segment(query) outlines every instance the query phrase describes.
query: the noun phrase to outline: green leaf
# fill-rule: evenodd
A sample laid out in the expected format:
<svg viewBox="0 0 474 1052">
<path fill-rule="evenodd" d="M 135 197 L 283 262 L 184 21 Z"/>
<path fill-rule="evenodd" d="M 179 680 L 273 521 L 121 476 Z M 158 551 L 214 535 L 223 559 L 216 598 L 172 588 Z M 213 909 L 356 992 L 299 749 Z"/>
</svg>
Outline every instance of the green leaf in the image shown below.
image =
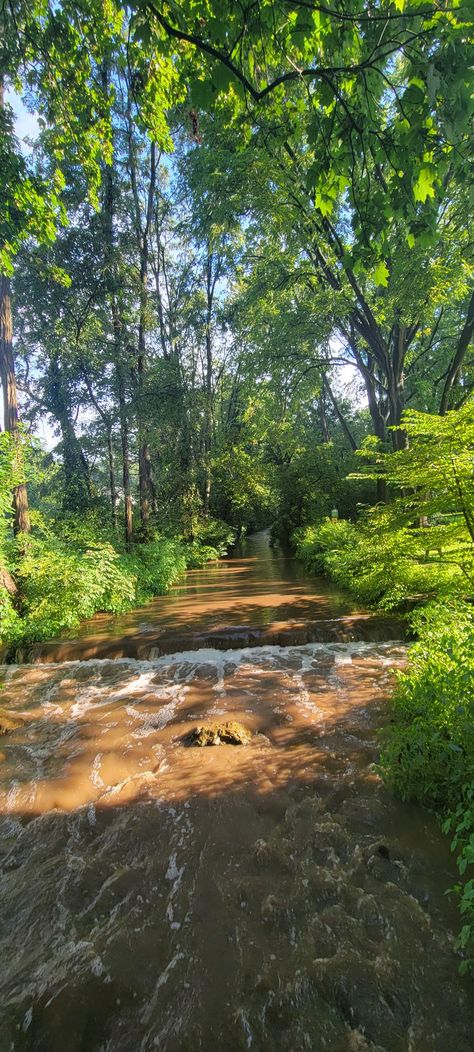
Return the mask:
<svg viewBox="0 0 474 1052">
<path fill-rule="evenodd" d="M 413 188 L 415 201 L 425 202 L 429 196 L 435 198 L 435 190 L 433 185 L 436 173 L 433 169 L 424 166 L 420 171 Z"/>
<path fill-rule="evenodd" d="M 385 261 L 381 260 L 378 264 L 376 268 L 374 273 L 374 277 L 375 283 L 379 286 L 387 287 L 388 285 L 389 271 Z"/>
</svg>

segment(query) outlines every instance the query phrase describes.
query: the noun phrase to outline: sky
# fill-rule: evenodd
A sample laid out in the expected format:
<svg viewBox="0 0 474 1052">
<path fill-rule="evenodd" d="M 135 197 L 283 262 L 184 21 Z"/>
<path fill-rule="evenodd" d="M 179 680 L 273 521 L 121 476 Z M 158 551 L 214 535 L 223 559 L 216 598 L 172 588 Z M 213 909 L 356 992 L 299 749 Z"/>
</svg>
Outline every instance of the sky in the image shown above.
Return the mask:
<svg viewBox="0 0 474 1052">
<path fill-rule="evenodd" d="M 6 99 L 13 109 L 15 133 L 25 154 L 29 153 L 31 148 L 26 140 L 34 141 L 38 132 L 38 125 L 36 116 L 28 111 L 18 94 L 9 88 L 6 93 Z M 41 418 L 36 423 L 35 432 L 45 450 L 49 451 L 57 444 L 58 440 L 46 419 Z"/>
<path fill-rule="evenodd" d="M 38 125 L 36 116 L 28 111 L 18 94 L 11 89 L 6 92 L 6 99 L 13 109 L 15 121 L 15 132 L 25 152 L 29 151 L 28 145 L 24 142 L 25 138 L 35 139 L 38 132 Z"/>
</svg>

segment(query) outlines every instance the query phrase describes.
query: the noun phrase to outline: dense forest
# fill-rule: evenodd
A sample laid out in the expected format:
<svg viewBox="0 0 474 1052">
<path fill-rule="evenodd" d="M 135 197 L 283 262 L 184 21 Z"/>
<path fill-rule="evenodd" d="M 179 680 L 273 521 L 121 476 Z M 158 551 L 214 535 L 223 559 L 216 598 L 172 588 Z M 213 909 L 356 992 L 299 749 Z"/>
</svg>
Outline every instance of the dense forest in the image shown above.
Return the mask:
<svg viewBox="0 0 474 1052">
<path fill-rule="evenodd" d="M 471 100 L 469 77 L 472 37 L 467 2 L 337 0 L 329 5 L 297 0 L 134 0 L 126 7 L 113 0 L 12 0 L 0 7 L 0 370 L 4 410 L 0 447 L 0 640 L 8 657 L 101 611 L 119 613 L 166 591 L 186 567 L 197 568 L 227 551 L 244 533 L 271 526 L 273 544 L 290 547 L 312 572 L 328 576 L 362 604 L 407 615 L 418 638 L 394 697 L 394 721 L 381 758 L 386 780 L 399 795 L 439 810 L 454 841 L 461 873 L 462 948 L 468 949 L 474 930 L 474 786 L 473 594 L 474 590 L 474 330 Z M 18 112 L 31 113 L 31 138 L 17 138 Z"/>
</svg>

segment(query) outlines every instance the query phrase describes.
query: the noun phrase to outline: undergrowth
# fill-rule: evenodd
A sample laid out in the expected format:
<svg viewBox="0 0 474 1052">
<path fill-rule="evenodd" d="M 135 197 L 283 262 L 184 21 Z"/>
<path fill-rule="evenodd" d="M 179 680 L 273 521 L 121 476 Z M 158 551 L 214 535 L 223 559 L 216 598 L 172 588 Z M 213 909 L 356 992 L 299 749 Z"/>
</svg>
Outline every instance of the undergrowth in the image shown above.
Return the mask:
<svg viewBox="0 0 474 1052">
<path fill-rule="evenodd" d="M 217 522 L 206 523 L 202 530 L 203 538 L 198 535 L 191 544 L 178 537 L 156 536 L 147 543 L 137 545 L 130 553 L 120 549 L 116 539 L 111 540 L 95 521 L 66 520 L 55 528 L 45 524 L 37 517 L 33 534 L 4 545 L 3 561 L 16 581 L 18 591 L 15 597 L 0 586 L 0 642 L 12 651 L 20 645 L 52 638 L 64 630 L 73 628 L 98 612 L 121 613 L 165 593 L 187 568 L 198 568 L 223 554 L 230 540 L 229 527 Z"/>
<path fill-rule="evenodd" d="M 402 609 L 413 599 L 434 599 L 444 596 L 463 595 L 474 587 L 473 547 L 463 523 L 456 520 L 444 522 L 427 527 L 403 527 L 387 530 L 384 509 L 378 509 L 357 526 L 345 520 L 332 521 L 328 520 L 296 530 L 293 535 L 293 543 L 297 554 L 311 572 L 324 573 L 351 594 L 357 601 L 387 610 Z"/>
<path fill-rule="evenodd" d="M 392 702 L 394 721 L 390 726 L 381 759 L 381 767 L 386 781 L 401 799 L 416 801 L 435 810 L 443 819 L 443 830 L 452 836 L 452 850 L 456 853 L 460 879 L 451 891 L 458 895 L 463 923 L 457 945 L 466 955 L 461 965 L 462 972 L 473 966 L 474 953 L 474 609 L 470 604 L 451 601 L 434 604 L 417 610 L 411 619 L 418 638 L 410 650 L 407 670 L 399 674 Z"/>
</svg>

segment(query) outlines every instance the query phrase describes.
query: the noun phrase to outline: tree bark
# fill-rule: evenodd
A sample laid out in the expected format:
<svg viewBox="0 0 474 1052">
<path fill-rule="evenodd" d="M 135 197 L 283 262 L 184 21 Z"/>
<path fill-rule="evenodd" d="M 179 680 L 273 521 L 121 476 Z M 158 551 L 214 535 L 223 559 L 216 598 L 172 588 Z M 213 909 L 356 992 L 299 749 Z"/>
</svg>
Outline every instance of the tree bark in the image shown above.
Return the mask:
<svg viewBox="0 0 474 1052">
<path fill-rule="evenodd" d="M 357 451 L 357 444 L 350 430 L 346 420 L 339 406 L 328 380 L 324 375 L 323 382 L 326 390 L 344 434 L 352 451 Z"/>
<path fill-rule="evenodd" d="M 124 354 L 123 328 L 117 293 L 116 267 L 114 256 L 114 237 L 113 233 L 114 203 L 113 163 L 104 168 L 103 181 L 104 193 L 102 213 L 104 236 L 104 259 L 105 281 L 110 303 L 114 346 L 114 361 L 119 409 L 120 431 L 122 454 L 122 479 L 124 498 L 124 524 L 125 544 L 128 551 L 133 547 L 133 514 L 130 481 L 130 457 L 128 419 L 125 390 L 126 391 L 123 360 Z M 101 70 L 102 88 L 106 96 L 109 91 L 110 71 L 105 61 Z"/>
<path fill-rule="evenodd" d="M 323 383 L 322 390 L 319 399 L 319 409 L 320 423 L 322 438 L 324 443 L 329 443 L 331 440 L 327 419 L 326 411 L 325 388 L 324 380 Z"/>
<path fill-rule="evenodd" d="M 204 435 L 204 468 L 205 472 L 203 502 L 205 517 L 209 514 L 211 490 L 211 458 L 213 439 L 214 417 L 213 394 L 213 359 L 212 336 L 212 319 L 213 305 L 216 285 L 222 271 L 222 260 L 218 255 L 215 259 L 213 254 L 209 249 L 206 262 L 206 305 L 205 338 L 206 361 L 205 376 L 205 412 Z"/>
<path fill-rule="evenodd" d="M 114 458 L 113 453 L 112 437 L 111 430 L 107 429 L 107 454 L 108 462 L 109 484 L 111 511 L 111 518 L 113 530 L 117 531 L 118 526 L 117 517 L 117 500 L 115 480 Z"/>
<path fill-rule="evenodd" d="M 11 304 L 11 290 L 9 278 L 4 275 L 0 275 L 0 380 L 3 392 L 4 418 L 4 427 L 11 435 L 16 445 L 15 466 L 21 478 L 23 467 L 23 456 L 21 448 L 21 437 L 19 429 L 17 390 L 13 351 L 13 330 Z M 31 527 L 29 513 L 27 489 L 25 483 L 21 483 L 13 488 L 12 500 L 14 516 L 14 534 L 30 532 Z M 0 108 L 3 100 L 0 94 Z"/>
<path fill-rule="evenodd" d="M 0 566 L 0 587 L 4 588 L 12 597 L 18 596 L 18 589 L 16 583 L 13 578 L 9 572 L 4 566 Z"/>
<path fill-rule="evenodd" d="M 456 352 L 447 372 L 440 405 L 440 415 L 445 415 L 448 410 L 451 392 L 459 374 L 464 358 L 471 342 L 474 330 L 474 292 L 473 290 L 469 303 L 465 322 L 458 341 Z"/>
<path fill-rule="evenodd" d="M 123 370 L 119 362 L 116 371 L 118 386 L 119 408 L 122 453 L 123 471 L 122 475 L 124 496 L 125 541 L 127 550 L 130 550 L 133 544 L 133 519 L 132 504 L 130 482 L 130 458 L 128 424 L 125 396 L 125 387 L 123 375 Z"/>
<path fill-rule="evenodd" d="M 105 412 L 95 396 L 92 383 L 87 373 L 86 366 L 82 364 L 82 370 L 84 382 L 91 402 L 103 422 L 106 433 L 106 440 L 107 456 L 109 479 L 109 486 L 111 509 L 111 518 L 114 531 L 118 530 L 117 511 L 117 494 L 115 480 L 115 473 L 114 458 L 112 438 L 112 420 L 108 413 Z"/>
<path fill-rule="evenodd" d="M 93 490 L 89 466 L 80 442 L 75 432 L 67 384 L 64 379 L 60 362 L 57 356 L 52 356 L 47 376 L 47 394 L 46 399 L 49 410 L 55 418 L 60 426 L 62 438 L 62 456 L 65 480 L 64 487 L 64 509 L 78 512 L 84 510 L 91 502 L 93 495 Z"/>
<path fill-rule="evenodd" d="M 144 540 L 149 535 L 150 524 L 151 471 L 149 447 L 146 432 L 146 424 L 143 400 L 146 363 L 146 326 L 149 295 L 148 290 L 148 272 L 150 248 L 150 233 L 154 210 L 157 169 L 156 144 L 152 142 L 150 147 L 149 164 L 149 176 L 146 209 L 143 221 L 138 188 L 136 159 L 134 149 L 132 116 L 129 100 L 128 115 L 128 163 L 134 204 L 136 240 L 139 253 L 139 297 L 140 301 L 139 314 L 137 366 L 136 378 L 137 382 L 137 415 L 139 454 L 139 487 L 141 528 Z"/>
</svg>

